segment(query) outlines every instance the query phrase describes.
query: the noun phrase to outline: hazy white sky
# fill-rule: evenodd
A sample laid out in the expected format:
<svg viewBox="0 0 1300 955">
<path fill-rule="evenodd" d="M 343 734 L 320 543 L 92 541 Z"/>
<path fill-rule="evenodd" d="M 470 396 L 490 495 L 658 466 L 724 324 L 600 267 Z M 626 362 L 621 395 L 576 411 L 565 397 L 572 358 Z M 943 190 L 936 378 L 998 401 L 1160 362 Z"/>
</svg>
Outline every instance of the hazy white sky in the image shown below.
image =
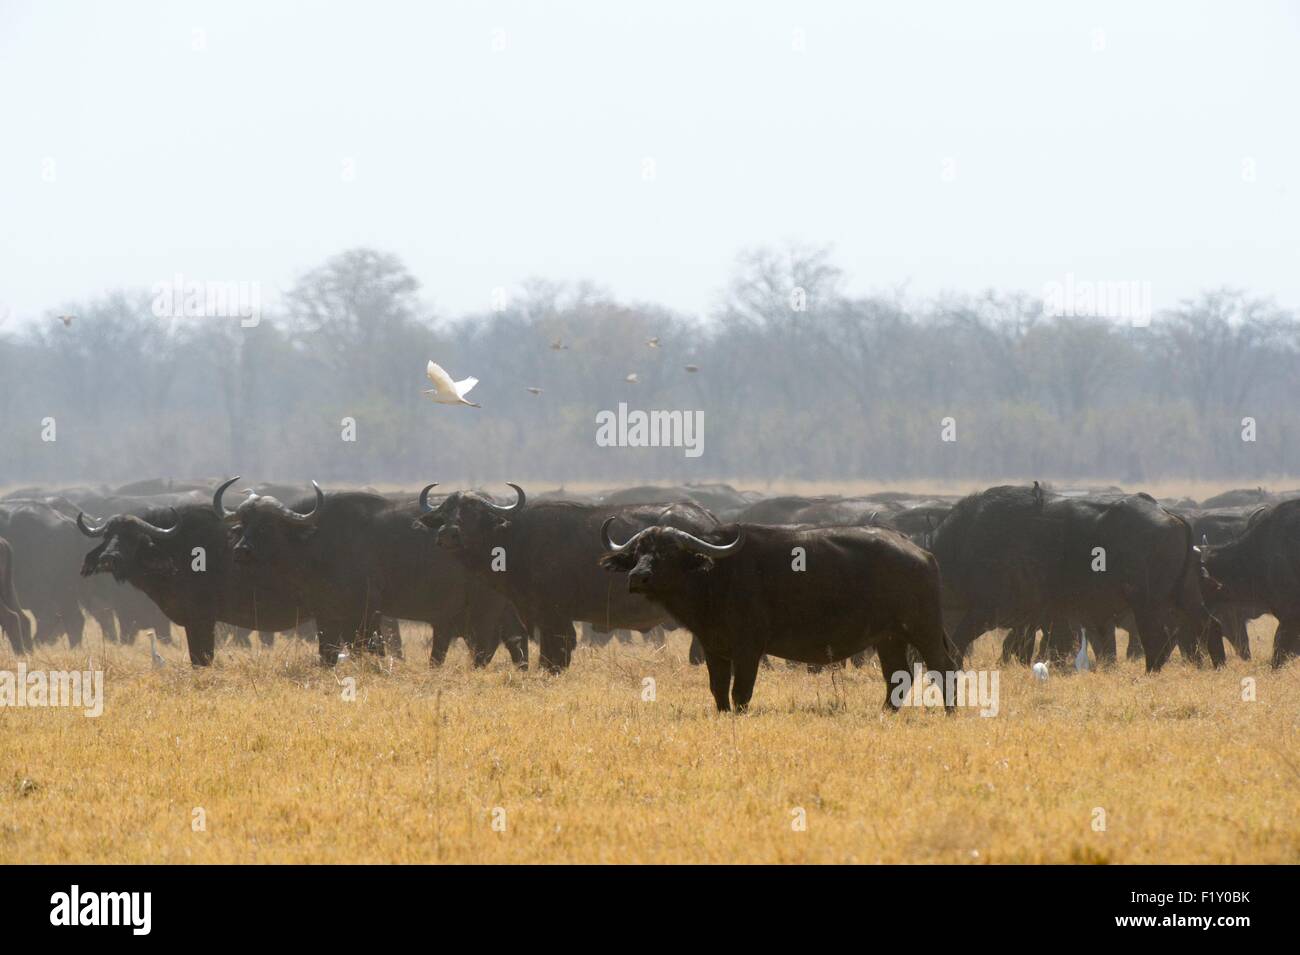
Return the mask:
<svg viewBox="0 0 1300 955">
<path fill-rule="evenodd" d="M 0 315 L 17 322 L 117 286 L 148 286 L 179 271 L 190 279 L 260 281 L 268 296 L 337 250 L 364 243 L 400 254 L 441 314 L 489 308 L 492 289 L 533 277 L 597 280 L 623 298 L 653 300 L 691 313 L 708 309 L 741 247 L 790 239 L 831 244 L 855 291 L 908 284 L 914 294 L 993 287 L 1038 292 L 1051 279 L 1149 280 L 1157 309 L 1202 288 L 1231 283 L 1300 307 L 1300 2 L 1197 3 L 733 2 L 554 3 L 0 2 Z"/>
</svg>

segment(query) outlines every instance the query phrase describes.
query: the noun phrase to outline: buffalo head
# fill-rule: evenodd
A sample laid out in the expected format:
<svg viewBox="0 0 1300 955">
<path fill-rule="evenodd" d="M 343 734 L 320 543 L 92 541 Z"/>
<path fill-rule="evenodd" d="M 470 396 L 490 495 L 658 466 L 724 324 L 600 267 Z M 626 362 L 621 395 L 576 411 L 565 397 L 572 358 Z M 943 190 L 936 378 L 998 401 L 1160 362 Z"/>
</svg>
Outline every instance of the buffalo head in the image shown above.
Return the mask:
<svg viewBox="0 0 1300 955">
<path fill-rule="evenodd" d="M 174 509 L 168 508 L 168 527 L 134 515 L 115 515 L 103 521 L 87 521 L 86 516 L 79 512 L 76 522 L 78 528 L 87 537 L 103 539 L 101 543 L 87 554 L 83 561 L 81 572 L 83 576 L 106 572 L 121 582 L 139 574 L 166 572 L 172 567 L 171 556 L 165 543 L 177 537 L 181 529 L 180 517 Z"/>
<path fill-rule="evenodd" d="M 251 493 L 233 510 L 227 509 L 223 502 L 224 492 L 235 482 L 239 480 L 238 476 L 222 484 L 214 493 L 213 510 L 229 528 L 234 559 L 240 562 L 270 559 L 278 555 L 284 545 L 302 541 L 314 533 L 322 515 L 326 498 L 316 481 L 311 482 L 315 493 L 315 505 L 305 513 L 293 510 L 273 496 Z"/>
<path fill-rule="evenodd" d="M 743 532 L 738 527 L 735 539 L 727 544 L 715 544 L 673 527 L 654 526 L 643 529 L 623 544 L 612 541 L 609 531 L 615 518 L 611 517 L 604 522 L 601 531 L 603 543 L 607 552 L 600 560 L 601 565 L 612 572 L 627 572 L 629 591 L 653 596 L 671 593 L 689 585 L 694 574 L 711 569 L 715 561 L 735 555 L 743 545 Z"/>
<path fill-rule="evenodd" d="M 516 501 L 511 505 L 499 505 L 478 494 L 470 492 L 456 492 L 447 496 L 436 508 L 428 503 L 428 491 L 437 485 L 431 484 L 422 491 L 420 497 L 420 516 L 412 526 L 434 532 L 437 545 L 448 548 L 475 551 L 491 547 L 495 536 L 510 525 L 511 516 L 523 509 L 526 503 L 526 493 L 518 485 L 508 484 L 516 493 Z"/>
</svg>

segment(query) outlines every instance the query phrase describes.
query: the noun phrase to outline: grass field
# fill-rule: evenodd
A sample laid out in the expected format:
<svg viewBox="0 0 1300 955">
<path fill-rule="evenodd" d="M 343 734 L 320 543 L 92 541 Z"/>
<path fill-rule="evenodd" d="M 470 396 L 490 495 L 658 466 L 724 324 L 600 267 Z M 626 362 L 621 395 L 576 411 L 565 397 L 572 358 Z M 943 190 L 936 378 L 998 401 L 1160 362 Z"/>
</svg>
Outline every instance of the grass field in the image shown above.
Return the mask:
<svg viewBox="0 0 1300 955">
<path fill-rule="evenodd" d="M 1300 663 L 1276 673 L 1267 667 L 1273 623 L 1255 622 L 1253 663 L 1231 658 L 1225 671 L 1198 670 L 1176 659 L 1155 678 L 1128 662 L 1104 673 L 1054 674 L 1041 684 L 1022 666 L 1002 669 L 998 716 L 913 710 L 891 717 L 879 712 L 885 689 L 877 668 L 816 674 L 779 667 L 761 671 L 750 715 L 715 714 L 703 670 L 686 665 L 687 635 L 676 632 L 662 652 L 639 643 L 581 650 L 563 677 L 515 673 L 503 659 L 476 673 L 461 646 L 439 672 L 427 668 L 419 628 L 406 626 L 408 661 L 349 660 L 333 673 L 321 669 L 309 644 L 285 639 L 270 650 L 224 648 L 210 672 L 192 672 L 180 647 L 163 647 L 169 666 L 154 670 L 147 645 L 105 647 L 93 627 L 81 651 L 46 650 L 27 662 L 30 669 L 104 668 L 106 704 L 99 719 L 71 709 L 0 708 L 0 862 L 904 862 L 987 863 L 1010 862 L 1300 862 Z M 989 637 L 978 643 L 972 666 L 997 667 L 997 645 Z M 1255 678 L 1256 701 L 1242 701 L 1246 677 Z M 0 669 L 17 669 L 7 647 L 0 651 Z M 655 700 L 643 700 L 647 677 L 654 679 Z"/>
</svg>

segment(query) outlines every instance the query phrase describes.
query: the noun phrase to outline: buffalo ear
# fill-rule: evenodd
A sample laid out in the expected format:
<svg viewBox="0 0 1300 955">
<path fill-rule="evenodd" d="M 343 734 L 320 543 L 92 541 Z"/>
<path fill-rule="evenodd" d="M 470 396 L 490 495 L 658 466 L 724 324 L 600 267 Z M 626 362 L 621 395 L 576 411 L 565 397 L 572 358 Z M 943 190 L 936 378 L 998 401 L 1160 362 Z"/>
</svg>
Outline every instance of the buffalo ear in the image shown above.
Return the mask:
<svg viewBox="0 0 1300 955">
<path fill-rule="evenodd" d="M 91 576 L 94 572 L 100 555 L 107 546 L 107 542 L 102 542 L 85 556 L 80 572 L 82 576 Z"/>
<path fill-rule="evenodd" d="M 695 560 L 689 569 L 693 572 L 706 572 L 712 569 L 715 565 L 715 559 L 706 555 L 695 555 Z"/>
<path fill-rule="evenodd" d="M 628 552 L 621 553 L 608 553 L 601 556 L 598 560 L 598 565 L 610 572 L 628 572 L 635 566 L 636 560 L 635 554 Z"/>
</svg>

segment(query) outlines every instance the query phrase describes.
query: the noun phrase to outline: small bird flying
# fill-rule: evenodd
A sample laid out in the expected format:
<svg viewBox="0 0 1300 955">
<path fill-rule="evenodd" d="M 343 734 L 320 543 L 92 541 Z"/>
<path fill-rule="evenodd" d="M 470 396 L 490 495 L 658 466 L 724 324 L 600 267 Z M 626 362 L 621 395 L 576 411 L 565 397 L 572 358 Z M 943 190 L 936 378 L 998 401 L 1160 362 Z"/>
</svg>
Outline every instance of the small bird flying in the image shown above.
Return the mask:
<svg viewBox="0 0 1300 955">
<path fill-rule="evenodd" d="M 557 338 L 552 340 L 549 347 L 553 350 L 567 350 L 568 346 L 562 343 L 562 339 Z"/>
<path fill-rule="evenodd" d="M 65 314 L 58 316 L 58 320 L 62 322 L 65 327 L 70 327 L 75 318 L 75 316 Z"/>
<path fill-rule="evenodd" d="M 464 397 L 478 382 L 478 378 L 470 377 L 455 382 L 448 373 L 431 359 L 427 366 L 426 374 L 435 387 L 424 390 L 423 394 L 430 395 L 435 402 L 445 404 L 462 404 L 477 408 L 482 406 L 468 400 Z"/>
<path fill-rule="evenodd" d="M 639 378 L 637 373 L 633 372 L 628 374 L 624 380 L 628 383 L 636 384 L 638 382 Z"/>
<path fill-rule="evenodd" d="M 542 388 L 533 386 L 529 386 L 525 389 L 529 392 L 534 395 L 540 395 L 542 392 Z"/>
<path fill-rule="evenodd" d="M 660 338 L 656 336 L 646 339 L 645 343 L 648 347 L 653 348 L 660 348 Z"/>
<path fill-rule="evenodd" d="M 695 373 L 699 371 L 699 366 L 692 364 L 688 364 L 684 366 L 687 373 Z"/>
</svg>

